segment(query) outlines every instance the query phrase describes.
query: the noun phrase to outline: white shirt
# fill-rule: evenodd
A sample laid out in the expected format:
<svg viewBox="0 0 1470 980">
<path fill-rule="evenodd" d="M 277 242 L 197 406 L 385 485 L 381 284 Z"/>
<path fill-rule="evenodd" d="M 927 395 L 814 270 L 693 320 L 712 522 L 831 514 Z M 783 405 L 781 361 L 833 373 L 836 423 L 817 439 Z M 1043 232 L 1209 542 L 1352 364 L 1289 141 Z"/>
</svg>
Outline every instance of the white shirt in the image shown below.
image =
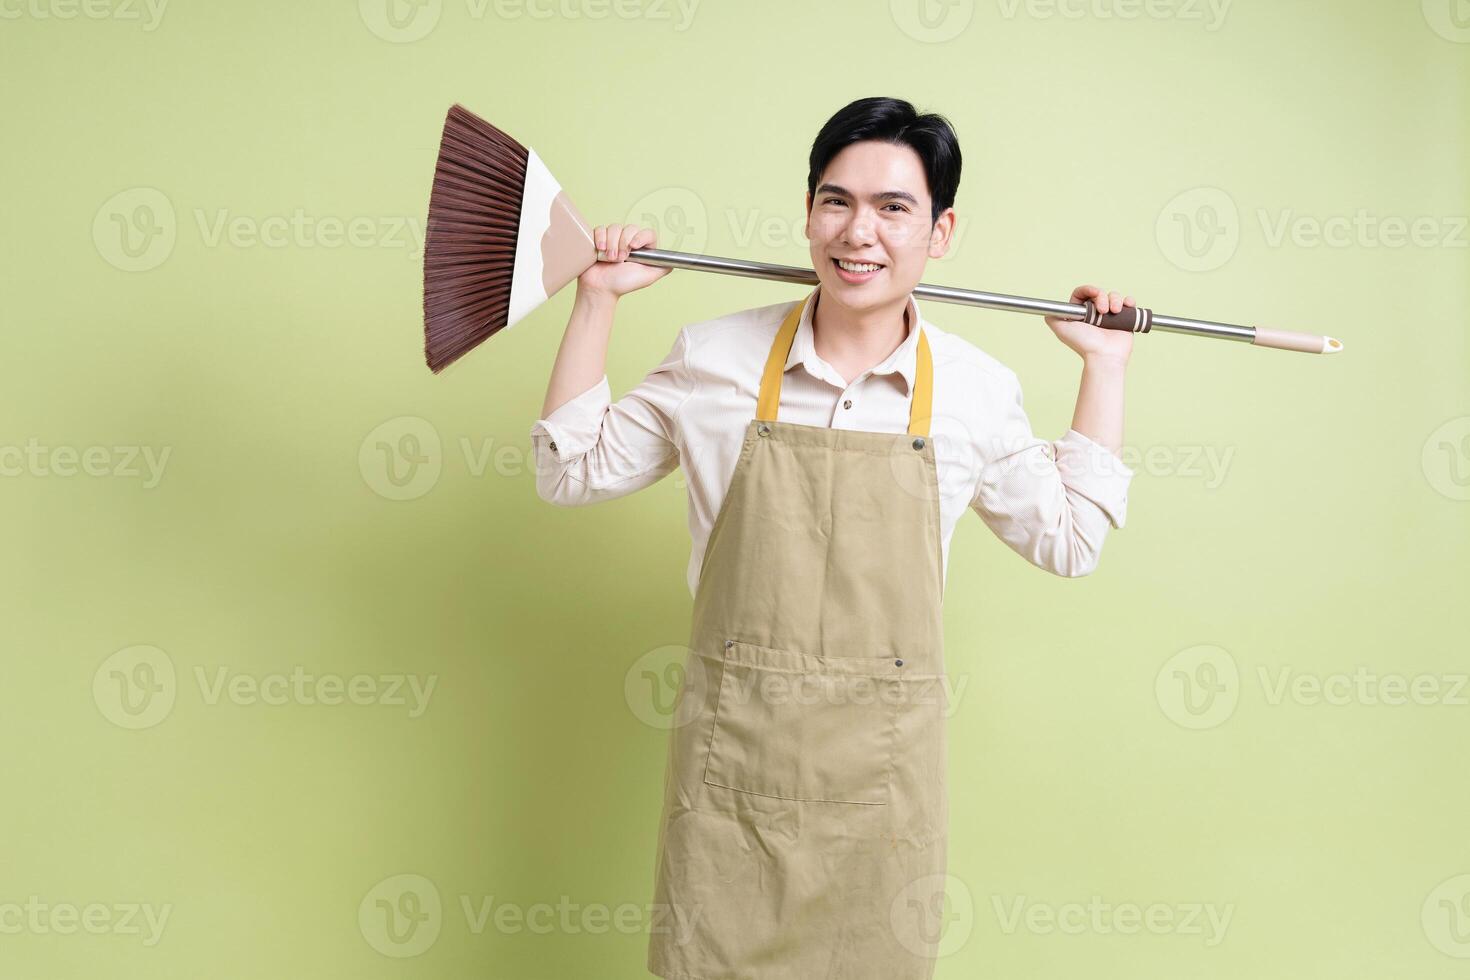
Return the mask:
<svg viewBox="0 0 1470 980">
<path fill-rule="evenodd" d="M 1062 576 L 1081 576 L 1095 569 L 1109 527 L 1123 528 L 1131 470 L 1109 449 L 1072 429 L 1055 442 L 1035 437 L 1023 409 L 1020 383 L 1014 372 L 969 342 L 924 320 L 911 294 L 905 340 L 882 362 L 848 382 L 815 353 L 811 320 L 817 286 L 807 298 L 783 376 L 778 420 L 823 427 L 906 433 L 917 350 L 916 322 L 928 337 L 933 364 L 932 438 L 935 445 L 942 531 L 942 566 L 947 576 L 950 538 L 961 515 L 973 509 L 1002 541 L 1033 564 Z M 612 499 L 646 487 L 681 466 L 686 471 L 691 552 L 686 581 L 695 594 L 706 543 L 730 482 L 749 420 L 754 419 L 761 375 L 776 332 L 795 303 L 785 302 L 741 311 L 681 328 L 667 357 L 622 398 L 612 402 L 607 376 L 530 427 L 539 497 L 567 507 Z"/>
</svg>

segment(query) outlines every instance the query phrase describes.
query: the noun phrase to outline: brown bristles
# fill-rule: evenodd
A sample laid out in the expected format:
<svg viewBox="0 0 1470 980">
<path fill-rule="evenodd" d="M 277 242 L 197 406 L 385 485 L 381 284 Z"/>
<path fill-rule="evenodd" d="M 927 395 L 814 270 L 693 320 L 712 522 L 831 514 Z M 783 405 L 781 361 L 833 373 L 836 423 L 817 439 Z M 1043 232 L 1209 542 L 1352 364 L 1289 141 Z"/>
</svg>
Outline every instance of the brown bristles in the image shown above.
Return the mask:
<svg viewBox="0 0 1470 980">
<path fill-rule="evenodd" d="M 456 102 L 446 116 L 429 204 L 424 253 L 424 318 L 426 363 L 436 374 L 506 325 L 528 157 L 528 148 Z"/>
</svg>

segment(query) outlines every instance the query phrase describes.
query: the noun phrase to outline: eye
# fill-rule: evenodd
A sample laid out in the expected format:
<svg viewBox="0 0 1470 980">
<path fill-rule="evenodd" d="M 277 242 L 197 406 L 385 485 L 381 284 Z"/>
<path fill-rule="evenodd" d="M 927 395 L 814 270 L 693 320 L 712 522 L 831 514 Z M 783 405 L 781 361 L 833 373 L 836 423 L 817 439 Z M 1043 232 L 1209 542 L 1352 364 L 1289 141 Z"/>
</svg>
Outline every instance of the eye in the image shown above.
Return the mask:
<svg viewBox="0 0 1470 980">
<path fill-rule="evenodd" d="M 891 203 L 885 207 L 892 207 L 897 208 L 901 211 L 905 211 L 907 210 L 903 205 L 896 203 Z"/>
<path fill-rule="evenodd" d="M 822 203 L 826 204 L 829 203 L 842 203 L 841 199 L 833 197 L 827 197 Z"/>
</svg>

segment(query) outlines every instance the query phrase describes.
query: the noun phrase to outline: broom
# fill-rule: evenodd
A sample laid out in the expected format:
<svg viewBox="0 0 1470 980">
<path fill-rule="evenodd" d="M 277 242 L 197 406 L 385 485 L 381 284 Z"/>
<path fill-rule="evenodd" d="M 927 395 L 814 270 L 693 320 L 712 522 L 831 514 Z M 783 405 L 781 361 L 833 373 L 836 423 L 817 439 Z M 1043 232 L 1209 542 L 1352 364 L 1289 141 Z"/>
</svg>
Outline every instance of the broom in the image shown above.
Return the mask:
<svg viewBox="0 0 1470 980">
<path fill-rule="evenodd" d="M 429 205 L 424 256 L 424 297 L 425 355 L 428 366 L 436 374 L 500 330 L 515 324 L 598 261 L 591 229 L 538 155 L 457 102 L 446 115 Z M 1090 300 L 1076 304 L 919 283 L 912 295 L 937 301 L 1085 321 L 1100 327 L 1146 333 L 1154 330 L 1245 342 L 1262 347 L 1325 354 L 1343 350 L 1341 341 L 1325 336 L 1162 315 L 1141 307 L 1101 314 Z M 813 285 L 820 281 L 812 269 L 656 249 L 631 249 L 628 259 L 649 265 Z"/>
</svg>

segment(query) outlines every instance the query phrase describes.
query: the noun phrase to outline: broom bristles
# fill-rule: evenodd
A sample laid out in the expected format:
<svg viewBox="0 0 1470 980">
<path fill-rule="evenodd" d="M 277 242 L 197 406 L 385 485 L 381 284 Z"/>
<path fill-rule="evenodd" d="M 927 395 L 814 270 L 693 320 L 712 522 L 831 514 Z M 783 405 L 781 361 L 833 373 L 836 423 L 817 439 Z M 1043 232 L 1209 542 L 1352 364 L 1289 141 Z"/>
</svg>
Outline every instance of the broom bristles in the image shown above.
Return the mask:
<svg viewBox="0 0 1470 980">
<path fill-rule="evenodd" d="M 507 325 L 528 157 L 527 147 L 456 102 L 449 110 L 445 120 L 429 205 L 424 254 L 425 361 L 436 374 Z"/>
</svg>

